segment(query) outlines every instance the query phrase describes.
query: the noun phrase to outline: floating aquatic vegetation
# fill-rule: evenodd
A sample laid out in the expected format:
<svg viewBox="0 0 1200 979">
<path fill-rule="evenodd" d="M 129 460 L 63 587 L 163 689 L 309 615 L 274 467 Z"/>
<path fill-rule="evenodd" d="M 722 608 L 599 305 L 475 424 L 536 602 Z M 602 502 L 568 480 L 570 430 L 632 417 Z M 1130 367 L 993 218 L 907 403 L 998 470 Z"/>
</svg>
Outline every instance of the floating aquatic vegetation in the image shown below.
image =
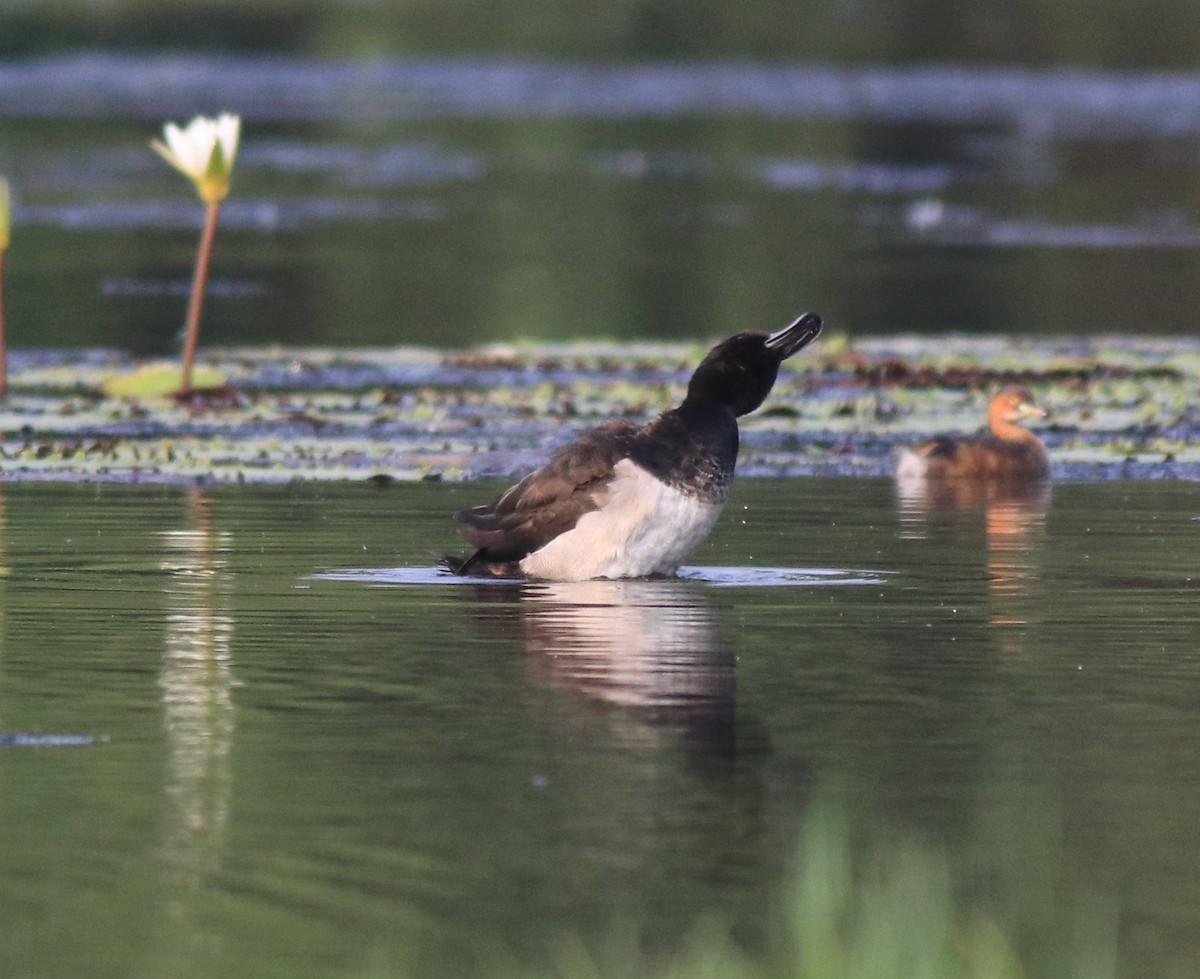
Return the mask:
<svg viewBox="0 0 1200 979">
<path fill-rule="evenodd" d="M 156 400 L 134 390 L 97 392 L 106 375 L 133 378 L 142 373 L 130 359 L 112 351 L 16 351 L 12 393 L 0 409 L 0 464 L 7 479 L 106 480 L 181 482 L 513 477 L 538 465 L 552 447 L 605 418 L 623 416 L 643 419 L 677 403 L 703 344 L 591 344 L 519 344 L 453 353 L 413 348 L 356 350 L 267 348 L 213 351 L 209 359 L 234 396 L 194 401 Z M 998 337 L 862 339 L 784 370 L 764 410 L 744 419 L 739 471 L 748 475 L 890 475 L 898 448 L 941 433 L 980 429 L 988 396 L 1010 371 L 1026 376 L 1049 417 L 1035 426 L 1049 447 L 1058 477 L 1150 476 L 1200 478 L 1200 345 L 1189 341 L 1056 339 L 1015 343 Z M 884 380 L 879 366 L 900 361 L 932 372 L 907 381 Z M 168 391 L 179 379 L 178 366 L 164 382 Z"/>
<path fill-rule="evenodd" d="M 166 397 L 182 390 L 217 388 L 226 385 L 225 375 L 214 368 L 205 366 L 191 369 L 190 374 L 186 365 L 160 364 L 146 364 L 131 372 L 111 375 L 101 383 L 101 389 L 110 397 L 119 398 Z"/>
</svg>

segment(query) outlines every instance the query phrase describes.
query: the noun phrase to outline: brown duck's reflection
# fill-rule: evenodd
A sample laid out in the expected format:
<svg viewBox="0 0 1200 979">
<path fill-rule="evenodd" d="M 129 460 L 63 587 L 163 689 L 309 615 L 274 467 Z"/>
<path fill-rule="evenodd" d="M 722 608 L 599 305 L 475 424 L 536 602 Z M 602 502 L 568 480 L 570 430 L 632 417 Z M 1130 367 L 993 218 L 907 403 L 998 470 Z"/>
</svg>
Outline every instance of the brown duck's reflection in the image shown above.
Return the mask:
<svg viewBox="0 0 1200 979">
<path fill-rule="evenodd" d="M 910 515 L 920 524 L 931 511 L 986 509 L 994 504 L 1015 503 L 1048 509 L 1051 496 L 1051 484 L 1049 479 L 962 478 L 907 477 L 898 475 L 896 479 L 897 494 L 902 516 Z"/>
<path fill-rule="evenodd" d="M 165 651 L 160 678 L 168 753 L 166 781 L 169 811 L 163 849 L 175 884 L 197 888 L 219 862 L 230 805 L 231 786 L 230 755 L 234 725 L 231 641 L 234 623 L 230 610 L 231 579 L 226 557 L 232 540 L 228 533 L 214 529 L 211 501 L 199 490 L 190 490 L 187 499 L 186 528 L 161 532 L 164 553 L 159 567 L 166 573 L 166 622 Z"/>
<path fill-rule="evenodd" d="M 1001 648 L 1009 652 L 1020 651 L 1021 628 L 1028 624 L 1030 616 L 1029 601 L 1033 585 L 1039 577 L 1038 560 L 1044 539 L 1045 518 L 1051 501 L 1051 488 L 1048 480 L 1019 482 L 961 479 L 933 480 L 897 480 L 902 537 L 925 538 L 929 518 L 936 512 L 967 514 L 982 512 L 984 516 L 983 532 L 987 550 L 987 567 L 991 625 L 1012 628 L 998 635 Z"/>
</svg>

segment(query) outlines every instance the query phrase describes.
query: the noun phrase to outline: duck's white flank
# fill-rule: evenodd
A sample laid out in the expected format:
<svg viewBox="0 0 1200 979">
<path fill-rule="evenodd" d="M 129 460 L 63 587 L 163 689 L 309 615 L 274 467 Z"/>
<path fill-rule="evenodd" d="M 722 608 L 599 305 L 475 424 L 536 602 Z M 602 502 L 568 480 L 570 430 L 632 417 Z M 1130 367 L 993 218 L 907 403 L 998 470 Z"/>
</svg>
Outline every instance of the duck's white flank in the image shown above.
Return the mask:
<svg viewBox="0 0 1200 979">
<path fill-rule="evenodd" d="M 519 562 L 523 571 L 531 577 L 563 581 L 644 576 L 651 574 L 673 574 L 712 529 L 725 503 L 705 502 L 664 484 L 626 458 L 617 463 L 615 476 L 598 498 L 599 509 L 586 514 L 571 528 Z"/>
<path fill-rule="evenodd" d="M 896 474 L 897 478 L 910 480 L 923 479 L 928 475 L 928 460 L 926 456 L 910 448 L 902 449 L 899 456 Z"/>
</svg>

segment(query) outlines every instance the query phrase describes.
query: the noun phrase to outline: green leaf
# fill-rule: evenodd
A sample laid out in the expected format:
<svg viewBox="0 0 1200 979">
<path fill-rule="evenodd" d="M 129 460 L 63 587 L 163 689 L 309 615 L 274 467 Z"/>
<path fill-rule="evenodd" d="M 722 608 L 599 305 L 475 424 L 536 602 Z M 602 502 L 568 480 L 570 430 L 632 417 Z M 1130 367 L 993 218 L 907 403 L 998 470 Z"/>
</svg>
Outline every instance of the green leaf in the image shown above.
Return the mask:
<svg viewBox="0 0 1200 979">
<path fill-rule="evenodd" d="M 167 397 L 179 391 L 182 385 L 182 368 L 178 364 L 155 363 L 144 365 L 131 372 L 108 375 L 102 379 L 100 386 L 102 393 L 113 398 Z M 191 386 L 193 390 L 220 388 L 227 384 L 227 377 L 217 369 L 198 365 L 193 368 Z"/>
</svg>

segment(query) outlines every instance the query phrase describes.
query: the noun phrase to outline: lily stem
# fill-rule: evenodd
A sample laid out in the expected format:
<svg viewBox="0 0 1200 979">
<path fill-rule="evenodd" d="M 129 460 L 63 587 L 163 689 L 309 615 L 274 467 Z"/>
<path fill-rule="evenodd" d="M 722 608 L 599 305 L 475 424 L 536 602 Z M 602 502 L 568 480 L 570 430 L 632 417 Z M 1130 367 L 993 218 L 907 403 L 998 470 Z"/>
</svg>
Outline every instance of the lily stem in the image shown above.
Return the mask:
<svg viewBox="0 0 1200 979">
<path fill-rule="evenodd" d="M 198 338 L 202 304 L 208 273 L 208 266 L 216 228 L 220 204 L 216 202 L 206 203 L 205 221 L 199 246 L 187 312 L 182 360 L 181 381 L 181 394 L 192 390 L 192 370 Z"/>
<path fill-rule="evenodd" d="M 8 393 L 7 372 L 7 354 L 6 349 L 3 282 L 4 278 L 4 265 L 6 250 L 0 248 L 0 398 L 6 398 Z"/>
</svg>

